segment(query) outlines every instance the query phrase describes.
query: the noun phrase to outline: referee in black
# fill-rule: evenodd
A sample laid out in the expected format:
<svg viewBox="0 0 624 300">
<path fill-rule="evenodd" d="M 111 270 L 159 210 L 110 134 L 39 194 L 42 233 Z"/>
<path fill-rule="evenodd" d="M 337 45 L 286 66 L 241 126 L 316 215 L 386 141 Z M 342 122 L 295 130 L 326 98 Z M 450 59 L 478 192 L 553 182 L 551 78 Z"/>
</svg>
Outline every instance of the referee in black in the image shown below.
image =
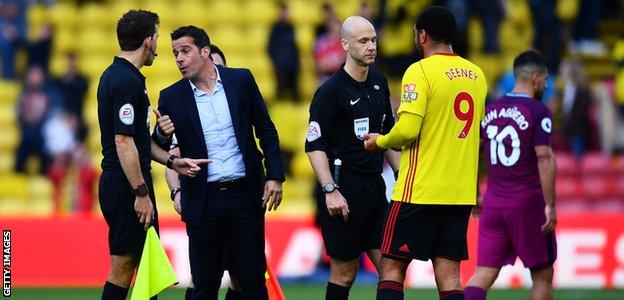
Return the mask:
<svg viewBox="0 0 624 300">
<path fill-rule="evenodd" d="M 117 24 L 117 36 L 121 51 L 101 76 L 97 92 L 98 104 L 98 118 L 100 127 L 103 158 L 101 165 L 103 172 L 100 178 L 99 189 L 99 200 L 102 212 L 109 228 L 108 242 L 111 259 L 111 268 L 102 293 L 102 299 L 125 299 L 132 278 L 139 261 L 146 235 L 146 229 L 152 225 L 158 229 L 157 213 L 152 181 L 150 173 L 150 162 L 152 158 L 183 175 L 194 177 L 201 168 L 197 164 L 208 163 L 208 160 L 195 160 L 173 156 L 156 146 L 152 147 L 149 129 L 150 104 L 145 85 L 145 79 L 139 70 L 142 66 L 150 66 L 156 56 L 159 18 L 157 14 L 142 10 L 131 10 L 124 14 Z"/>
<path fill-rule="evenodd" d="M 320 86 L 316 92 L 310 108 L 310 119 L 305 148 L 320 185 L 316 194 L 320 226 L 327 253 L 330 257 L 330 276 L 326 291 L 326 299 L 348 299 L 349 290 L 355 279 L 358 268 L 358 259 L 362 251 L 366 251 L 377 269 L 381 255 L 379 250 L 382 226 L 387 207 L 386 188 L 382 175 L 384 154 L 364 151 L 363 135 L 370 132 L 389 132 L 394 123 L 386 78 L 370 68 L 376 58 L 376 33 L 372 24 L 362 17 L 354 16 L 345 19 L 341 29 L 342 46 L 347 55 L 344 66 Z M 393 169 L 398 169 L 399 153 L 389 149 L 385 154 Z M 333 165 L 338 158 L 342 166 Z"/>
</svg>

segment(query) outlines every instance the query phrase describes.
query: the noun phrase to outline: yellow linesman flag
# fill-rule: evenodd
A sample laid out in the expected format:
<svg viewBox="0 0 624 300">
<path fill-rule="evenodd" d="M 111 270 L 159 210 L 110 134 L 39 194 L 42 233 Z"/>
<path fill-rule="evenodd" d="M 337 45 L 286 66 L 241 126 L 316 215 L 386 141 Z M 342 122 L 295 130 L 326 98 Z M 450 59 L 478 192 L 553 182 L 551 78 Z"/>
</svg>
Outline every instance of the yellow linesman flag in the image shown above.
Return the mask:
<svg viewBox="0 0 624 300">
<path fill-rule="evenodd" d="M 150 227 L 147 232 L 146 238 L 134 286 L 130 300 L 148 300 L 166 288 L 170 286 L 178 283 L 174 270 L 158 237 L 154 228 Z"/>
</svg>

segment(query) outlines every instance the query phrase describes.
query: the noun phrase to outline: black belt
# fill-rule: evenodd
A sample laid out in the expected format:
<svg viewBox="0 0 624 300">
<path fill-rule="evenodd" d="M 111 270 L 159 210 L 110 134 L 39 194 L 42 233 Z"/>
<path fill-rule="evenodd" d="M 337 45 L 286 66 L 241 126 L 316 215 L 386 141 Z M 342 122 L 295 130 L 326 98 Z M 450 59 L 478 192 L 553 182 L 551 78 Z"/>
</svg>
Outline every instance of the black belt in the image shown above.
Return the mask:
<svg viewBox="0 0 624 300">
<path fill-rule="evenodd" d="M 232 180 L 215 182 L 208 182 L 206 186 L 210 189 L 218 190 L 222 191 L 246 186 L 246 182 L 247 182 L 245 178 L 240 178 Z"/>
</svg>

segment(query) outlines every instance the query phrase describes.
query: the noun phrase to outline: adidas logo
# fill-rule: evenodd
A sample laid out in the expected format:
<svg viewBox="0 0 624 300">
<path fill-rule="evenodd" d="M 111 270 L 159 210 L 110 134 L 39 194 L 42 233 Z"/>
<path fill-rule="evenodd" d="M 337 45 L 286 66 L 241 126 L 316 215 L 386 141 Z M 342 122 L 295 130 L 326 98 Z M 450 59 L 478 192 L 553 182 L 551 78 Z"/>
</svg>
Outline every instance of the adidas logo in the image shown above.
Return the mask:
<svg viewBox="0 0 624 300">
<path fill-rule="evenodd" d="M 399 249 L 400 252 L 408 252 L 410 251 L 407 245 L 405 244 L 403 244 Z"/>
</svg>

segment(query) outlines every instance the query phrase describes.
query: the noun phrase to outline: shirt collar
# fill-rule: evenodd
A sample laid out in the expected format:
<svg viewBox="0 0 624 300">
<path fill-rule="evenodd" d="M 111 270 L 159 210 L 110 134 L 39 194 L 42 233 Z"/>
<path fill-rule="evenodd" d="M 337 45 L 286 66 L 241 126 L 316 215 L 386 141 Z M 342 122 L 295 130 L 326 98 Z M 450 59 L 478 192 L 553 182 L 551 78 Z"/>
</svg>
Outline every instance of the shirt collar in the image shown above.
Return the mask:
<svg viewBox="0 0 624 300">
<path fill-rule="evenodd" d="M 207 93 L 198 88 L 189 78 L 189 82 L 191 86 L 192 90 L 196 96 L 201 96 L 207 94 Z M 213 92 L 213 93 L 219 90 L 222 83 L 222 82 L 219 71 L 216 65 L 214 65 L 215 71 L 217 76 L 215 88 Z"/>
<path fill-rule="evenodd" d="M 505 94 L 507 95 L 505 96 L 512 97 L 518 97 L 531 98 L 528 94 L 524 93 L 516 93 L 510 92 Z"/>
<path fill-rule="evenodd" d="M 114 63 L 120 64 L 125 66 L 129 68 L 131 70 L 140 78 L 144 81 L 145 81 L 145 76 L 140 72 L 138 68 L 131 63 L 131 62 L 124 58 L 117 56 L 115 56 L 113 62 Z"/>
</svg>

